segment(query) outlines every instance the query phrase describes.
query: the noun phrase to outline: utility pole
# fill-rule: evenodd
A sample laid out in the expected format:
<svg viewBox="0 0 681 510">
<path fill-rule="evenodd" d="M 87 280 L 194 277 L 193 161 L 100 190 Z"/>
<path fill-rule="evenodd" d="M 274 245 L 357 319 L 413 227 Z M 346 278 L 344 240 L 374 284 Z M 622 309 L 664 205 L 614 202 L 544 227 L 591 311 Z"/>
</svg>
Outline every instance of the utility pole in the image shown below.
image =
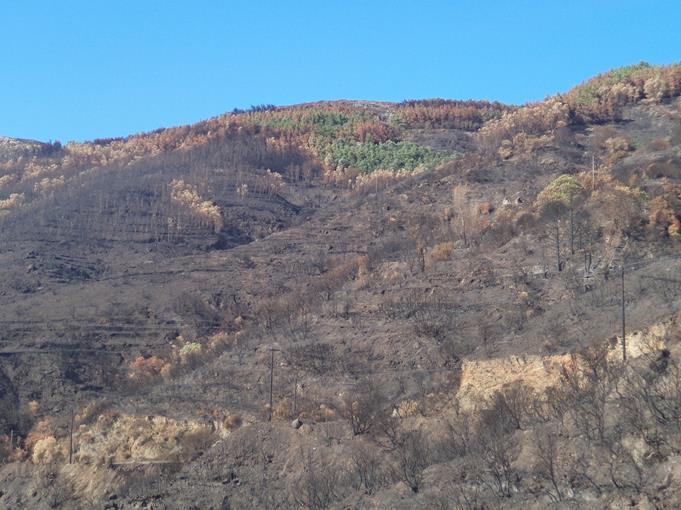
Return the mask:
<svg viewBox="0 0 681 510">
<path fill-rule="evenodd" d="M 621 319 L 622 325 L 622 348 L 623 362 L 627 360 L 626 344 L 625 317 L 625 303 L 624 280 L 624 276 L 625 272 L 624 265 L 624 260 L 621 267 Z"/>
<path fill-rule="evenodd" d="M 270 382 L 269 405 L 269 416 L 268 421 L 272 422 L 273 404 L 273 390 L 274 356 L 274 349 L 275 348 L 271 347 L 270 373 Z"/>
<path fill-rule="evenodd" d="M 596 190 L 595 189 L 595 156 L 596 155 L 592 154 L 592 191 Z"/>
<path fill-rule="evenodd" d="M 298 378 L 298 374 L 297 370 L 295 374 L 294 385 L 293 406 L 293 412 L 294 416 L 297 416 L 297 392 Z"/>
<path fill-rule="evenodd" d="M 69 452 L 69 464 L 72 464 L 73 446 L 73 439 L 74 417 L 74 413 L 73 409 L 71 409 L 70 430 Z"/>
</svg>

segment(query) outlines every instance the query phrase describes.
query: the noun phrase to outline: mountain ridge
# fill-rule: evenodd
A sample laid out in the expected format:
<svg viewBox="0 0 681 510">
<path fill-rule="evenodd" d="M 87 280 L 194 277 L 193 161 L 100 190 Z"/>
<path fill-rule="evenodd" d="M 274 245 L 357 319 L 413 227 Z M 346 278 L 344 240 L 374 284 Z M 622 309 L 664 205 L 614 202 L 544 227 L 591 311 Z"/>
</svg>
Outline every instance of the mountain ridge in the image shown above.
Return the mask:
<svg viewBox="0 0 681 510">
<path fill-rule="evenodd" d="M 601 75 L 565 95 L 516 108 L 485 102 L 421 100 L 398 103 L 388 118 L 380 106 L 318 103 L 281 110 L 265 107 L 141 135 L 50 148 L 50 152 L 0 164 L 0 384 L 5 405 L 0 410 L 0 507 L 61 506 L 256 508 L 532 508 L 659 503 L 673 506 L 681 500 L 674 480 L 681 476 L 674 419 L 680 350 L 679 289 L 681 218 L 681 68 L 637 65 Z M 625 310 L 629 360 L 622 362 L 622 304 Z"/>
</svg>

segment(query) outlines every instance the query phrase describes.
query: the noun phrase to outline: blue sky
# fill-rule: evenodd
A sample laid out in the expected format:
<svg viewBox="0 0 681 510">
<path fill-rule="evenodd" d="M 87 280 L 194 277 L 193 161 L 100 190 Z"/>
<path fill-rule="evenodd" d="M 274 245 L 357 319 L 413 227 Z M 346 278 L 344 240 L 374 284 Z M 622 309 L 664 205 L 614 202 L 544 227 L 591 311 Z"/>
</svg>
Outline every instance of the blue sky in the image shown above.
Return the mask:
<svg viewBox="0 0 681 510">
<path fill-rule="evenodd" d="M 275 1 L 67 0 L 6 0 L 0 10 L 0 135 L 47 140 L 80 140 L 123 135 L 200 120 L 236 108 L 265 103 L 284 104 L 338 98 L 392 100 L 433 97 L 490 99 L 513 103 L 539 100 L 610 68 L 646 60 L 657 65 L 681 61 L 681 2 L 647 0 L 423 1 L 319 0 Z"/>
</svg>

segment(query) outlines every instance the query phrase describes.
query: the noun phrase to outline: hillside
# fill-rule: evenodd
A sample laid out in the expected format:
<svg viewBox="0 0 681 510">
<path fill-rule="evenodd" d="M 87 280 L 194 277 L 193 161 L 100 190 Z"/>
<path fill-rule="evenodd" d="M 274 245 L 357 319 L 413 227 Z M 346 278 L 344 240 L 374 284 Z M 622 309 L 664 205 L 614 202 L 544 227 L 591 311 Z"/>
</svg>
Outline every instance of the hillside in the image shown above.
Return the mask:
<svg viewBox="0 0 681 510">
<path fill-rule="evenodd" d="M 681 282 L 681 66 L 638 65 L 607 72 L 561 95 L 519 107 L 484 101 L 417 100 L 394 103 L 342 101 L 235 111 L 200 123 L 122 138 L 59 145 L 0 138 L 0 508 L 584 508 L 675 508 L 679 506 L 681 377 L 679 369 Z M 622 302 L 625 310 L 626 345 L 622 346 Z"/>
</svg>

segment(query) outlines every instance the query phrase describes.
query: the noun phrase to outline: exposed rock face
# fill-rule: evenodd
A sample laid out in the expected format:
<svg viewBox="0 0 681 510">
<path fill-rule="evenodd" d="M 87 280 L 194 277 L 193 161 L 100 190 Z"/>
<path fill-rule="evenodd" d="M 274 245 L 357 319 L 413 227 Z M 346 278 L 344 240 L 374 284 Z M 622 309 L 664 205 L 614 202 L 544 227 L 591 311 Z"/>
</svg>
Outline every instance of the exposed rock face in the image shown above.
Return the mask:
<svg viewBox="0 0 681 510">
<path fill-rule="evenodd" d="M 464 360 L 462 365 L 461 384 L 458 396 L 462 408 L 469 410 L 483 407 L 485 400 L 507 385 L 521 383 L 538 392 L 542 392 L 558 383 L 561 375 L 561 368 L 572 360 L 569 354 L 547 356 L 531 355 L 482 360 Z M 626 336 L 628 358 L 637 358 L 655 350 L 664 348 L 664 339 L 670 326 L 667 322 L 661 322 L 641 331 L 632 332 Z M 609 343 L 608 358 L 619 359 L 621 355 L 621 338 L 615 337 Z"/>
</svg>

